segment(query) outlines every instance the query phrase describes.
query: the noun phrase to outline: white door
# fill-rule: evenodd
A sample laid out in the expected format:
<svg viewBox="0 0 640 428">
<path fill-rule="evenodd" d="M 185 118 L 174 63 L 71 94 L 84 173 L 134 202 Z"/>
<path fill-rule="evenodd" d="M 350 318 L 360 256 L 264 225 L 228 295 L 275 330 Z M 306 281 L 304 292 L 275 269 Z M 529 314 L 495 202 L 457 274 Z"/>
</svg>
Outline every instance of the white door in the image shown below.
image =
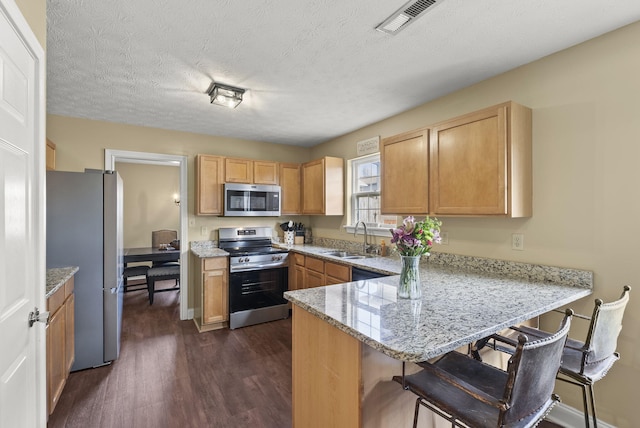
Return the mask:
<svg viewBox="0 0 640 428">
<path fill-rule="evenodd" d="M 28 321 L 29 313 L 37 306 L 43 310 L 45 288 L 44 213 L 44 56 L 43 51 L 13 0 L 0 0 L 0 263 L 0 427 L 31 427 L 44 426 L 46 420 L 45 325 L 37 322 L 30 329 Z"/>
</svg>

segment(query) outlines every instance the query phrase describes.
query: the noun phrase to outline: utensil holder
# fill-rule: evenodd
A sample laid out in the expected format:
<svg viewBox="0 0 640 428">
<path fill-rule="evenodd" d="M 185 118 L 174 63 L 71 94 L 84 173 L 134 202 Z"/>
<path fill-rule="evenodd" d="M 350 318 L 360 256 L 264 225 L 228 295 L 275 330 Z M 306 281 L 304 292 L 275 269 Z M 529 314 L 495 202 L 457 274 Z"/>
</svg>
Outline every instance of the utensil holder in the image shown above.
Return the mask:
<svg viewBox="0 0 640 428">
<path fill-rule="evenodd" d="M 285 231 L 284 234 L 284 241 L 285 245 L 293 246 L 294 245 L 295 233 L 294 231 Z"/>
</svg>

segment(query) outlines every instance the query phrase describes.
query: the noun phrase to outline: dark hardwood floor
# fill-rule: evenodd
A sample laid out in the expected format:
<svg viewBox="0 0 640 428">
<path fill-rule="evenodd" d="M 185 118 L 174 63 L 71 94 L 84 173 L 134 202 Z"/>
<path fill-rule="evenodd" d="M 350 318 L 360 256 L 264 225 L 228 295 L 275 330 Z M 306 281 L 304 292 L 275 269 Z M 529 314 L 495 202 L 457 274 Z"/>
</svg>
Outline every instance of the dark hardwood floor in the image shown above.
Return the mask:
<svg viewBox="0 0 640 428">
<path fill-rule="evenodd" d="M 280 428 L 291 427 L 291 320 L 277 321 L 239 329 L 198 333 L 192 321 L 179 321 L 179 301 L 177 292 L 157 293 L 153 306 L 149 306 L 146 290 L 125 293 L 122 342 L 120 358 L 111 365 L 72 373 L 54 413 L 50 417 L 48 427 L 53 428 L 70 427 L 156 428 L 225 427 Z M 543 428 L 558 427 L 547 422 L 538 425 Z"/>
<path fill-rule="evenodd" d="M 122 342 L 120 358 L 108 366 L 71 373 L 58 405 L 49 420 L 48 427 L 181 427 L 265 427 L 282 428 L 291 426 L 291 320 L 284 320 L 233 330 L 198 333 L 192 321 L 179 321 L 179 301 L 177 292 L 156 293 L 153 306 L 149 306 L 147 291 L 125 293 Z"/>
</svg>

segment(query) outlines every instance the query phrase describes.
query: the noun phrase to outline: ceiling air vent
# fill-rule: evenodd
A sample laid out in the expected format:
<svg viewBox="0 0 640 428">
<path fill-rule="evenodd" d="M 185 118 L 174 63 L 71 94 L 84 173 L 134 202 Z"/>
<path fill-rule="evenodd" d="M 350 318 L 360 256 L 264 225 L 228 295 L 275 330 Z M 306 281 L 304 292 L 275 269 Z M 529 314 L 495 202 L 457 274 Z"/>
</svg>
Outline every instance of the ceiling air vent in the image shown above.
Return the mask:
<svg viewBox="0 0 640 428">
<path fill-rule="evenodd" d="M 396 34 L 407 26 L 433 6 L 442 2 L 444 0 L 412 0 L 405 4 L 390 16 L 383 22 L 376 27 L 376 30 L 392 35 Z"/>
</svg>

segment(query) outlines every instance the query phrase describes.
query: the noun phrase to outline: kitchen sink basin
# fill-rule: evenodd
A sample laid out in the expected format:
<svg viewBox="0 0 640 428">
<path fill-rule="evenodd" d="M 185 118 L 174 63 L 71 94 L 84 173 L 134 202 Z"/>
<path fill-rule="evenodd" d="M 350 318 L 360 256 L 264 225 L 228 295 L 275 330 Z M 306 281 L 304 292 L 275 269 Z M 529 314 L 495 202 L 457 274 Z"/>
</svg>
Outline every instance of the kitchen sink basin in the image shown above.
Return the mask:
<svg viewBox="0 0 640 428">
<path fill-rule="evenodd" d="M 351 253 L 344 251 L 329 251 L 327 252 L 321 253 L 328 256 L 332 256 L 341 258 L 354 260 L 355 259 L 359 259 L 372 258 L 376 256 L 374 255 L 368 254 L 364 255 L 355 253 Z"/>
</svg>

